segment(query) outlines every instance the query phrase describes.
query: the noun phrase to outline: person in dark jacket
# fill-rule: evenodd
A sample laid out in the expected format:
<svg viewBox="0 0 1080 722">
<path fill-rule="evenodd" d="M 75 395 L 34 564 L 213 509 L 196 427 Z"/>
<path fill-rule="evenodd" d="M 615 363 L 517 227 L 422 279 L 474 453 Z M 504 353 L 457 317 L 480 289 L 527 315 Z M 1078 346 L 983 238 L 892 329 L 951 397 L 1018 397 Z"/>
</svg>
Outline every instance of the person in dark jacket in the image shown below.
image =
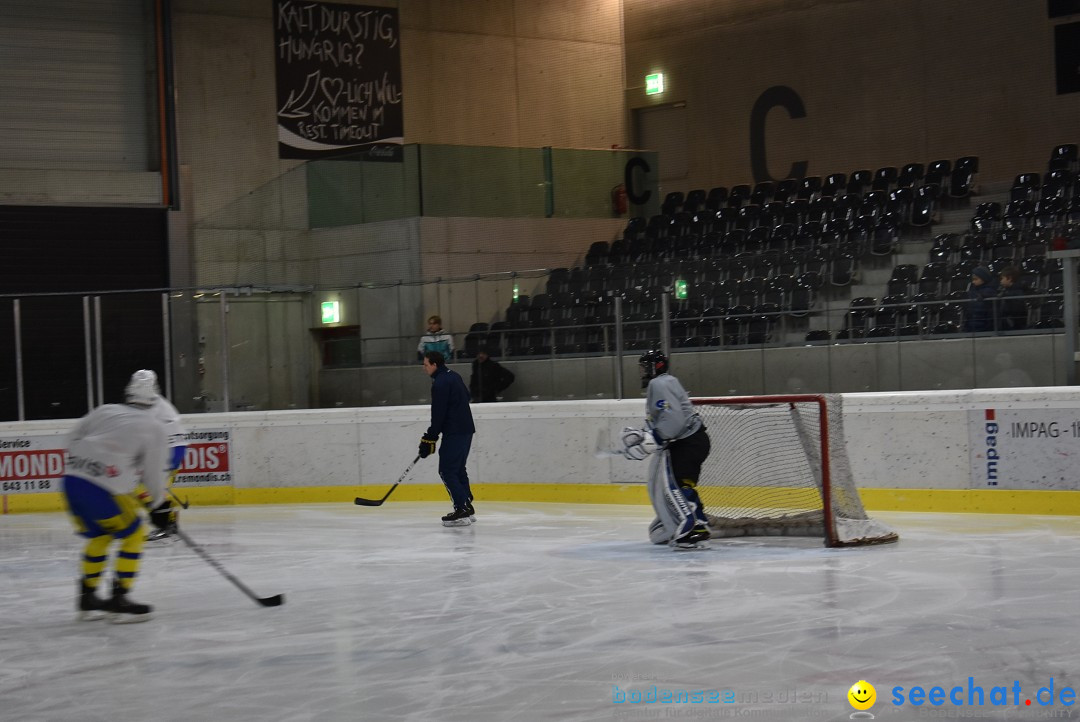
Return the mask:
<svg viewBox="0 0 1080 722">
<path fill-rule="evenodd" d="M 431 395 L 431 422 L 419 445 L 419 457 L 424 458 L 434 453 L 438 439 L 442 434 L 442 442 L 439 448 L 439 474 L 451 498 L 454 508 L 452 512 L 442 517 L 443 526 L 467 526 L 475 520 L 475 511 L 472 505 L 473 498 L 466 469 L 466 464 L 475 428 L 470 406 L 469 391 L 460 375 L 446 367 L 443 355 L 437 351 L 426 351 L 423 360 L 423 367 L 432 380 Z"/>
<path fill-rule="evenodd" d="M 1000 274 L 999 309 L 1000 326 L 1002 330 L 1010 331 L 1027 329 L 1028 308 L 1022 297 L 1027 295 L 1026 290 L 1018 282 L 1020 271 L 1016 267 L 1010 266 L 1003 269 Z"/>
<path fill-rule="evenodd" d="M 511 371 L 490 358 L 486 349 L 480 348 L 472 365 L 472 371 L 469 385 L 472 401 L 484 403 L 495 402 L 500 394 L 513 383 L 515 376 Z"/>
<path fill-rule="evenodd" d="M 966 308 L 964 331 L 971 332 L 982 332 L 994 330 L 994 313 L 993 305 L 998 289 L 994 276 L 987 268 L 979 266 L 972 270 L 972 282 L 968 289 L 968 296 L 970 300 Z"/>
</svg>

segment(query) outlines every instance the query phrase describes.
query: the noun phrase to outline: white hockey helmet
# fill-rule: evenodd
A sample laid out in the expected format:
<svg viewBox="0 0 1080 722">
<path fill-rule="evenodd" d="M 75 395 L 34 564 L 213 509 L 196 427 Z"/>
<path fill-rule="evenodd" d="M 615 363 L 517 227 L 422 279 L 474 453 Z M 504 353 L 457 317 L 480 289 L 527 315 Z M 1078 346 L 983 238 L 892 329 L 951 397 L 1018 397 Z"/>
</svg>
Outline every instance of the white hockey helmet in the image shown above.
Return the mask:
<svg viewBox="0 0 1080 722">
<path fill-rule="evenodd" d="M 130 404 L 136 404 L 149 407 L 155 403 L 159 396 L 159 390 L 156 373 L 151 370 L 142 369 L 135 372 L 129 381 L 125 390 L 125 401 Z"/>
</svg>

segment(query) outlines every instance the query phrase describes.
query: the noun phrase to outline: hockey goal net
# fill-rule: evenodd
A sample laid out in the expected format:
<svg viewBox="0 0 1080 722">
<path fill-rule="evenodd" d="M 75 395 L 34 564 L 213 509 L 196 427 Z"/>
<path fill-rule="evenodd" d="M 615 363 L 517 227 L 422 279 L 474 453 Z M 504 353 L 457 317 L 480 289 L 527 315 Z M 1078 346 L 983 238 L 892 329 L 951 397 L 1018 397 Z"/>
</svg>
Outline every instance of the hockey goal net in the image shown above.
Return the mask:
<svg viewBox="0 0 1080 722">
<path fill-rule="evenodd" d="M 832 394 L 692 399 L 711 439 L 712 450 L 702 469 L 698 489 L 714 537 L 770 535 L 821 536 L 829 547 L 893 542 L 899 538 L 893 529 L 867 516 L 856 488 L 847 457 L 843 431 L 841 396 Z"/>
</svg>

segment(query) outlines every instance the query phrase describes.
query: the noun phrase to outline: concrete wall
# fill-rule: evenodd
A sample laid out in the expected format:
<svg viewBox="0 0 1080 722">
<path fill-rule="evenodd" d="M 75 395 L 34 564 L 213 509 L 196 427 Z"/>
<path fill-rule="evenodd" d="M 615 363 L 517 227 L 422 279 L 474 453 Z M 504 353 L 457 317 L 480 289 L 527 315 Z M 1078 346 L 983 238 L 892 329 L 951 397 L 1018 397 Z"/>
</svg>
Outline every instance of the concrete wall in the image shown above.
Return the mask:
<svg viewBox="0 0 1080 722">
<path fill-rule="evenodd" d="M 539 2 L 531 0 L 404 0 L 399 4 L 402 27 L 402 55 L 405 95 L 405 127 L 407 142 L 524 147 L 606 148 L 627 143 L 627 129 L 622 90 L 621 0 L 562 0 Z"/>
<path fill-rule="evenodd" d="M 802 100 L 806 117 L 792 119 L 784 108 L 774 108 L 767 117 L 765 141 L 769 173 L 776 179 L 786 178 L 793 162 L 808 161 L 808 176 L 970 155 L 980 156 L 983 181 L 1004 181 L 1023 171 L 1045 171 L 1050 150 L 1057 144 L 1078 141 L 1075 120 L 1080 109 L 1080 94 L 1056 95 L 1053 37 L 1055 22 L 1047 19 L 1046 3 L 1005 0 L 901 0 L 897 2 L 865 2 L 858 0 L 762 0 L 750 3 L 685 0 L 674 3 L 625 0 L 626 70 L 629 108 L 685 102 L 691 165 L 686 179 L 668 183 L 670 191 L 754 182 L 749 149 L 751 108 L 770 86 L 789 86 Z M 660 96 L 644 96 L 644 76 L 651 72 L 665 72 L 668 90 Z"/>
<path fill-rule="evenodd" d="M 291 294 L 227 296 L 223 334 L 220 295 L 206 295 L 196 303 L 196 312 L 200 329 L 211 331 L 200 336 L 199 352 L 203 374 L 198 375 L 200 409 L 209 411 L 306 408 L 316 392 L 312 370 L 320 361 L 313 356 L 314 345 L 305 330 L 310 314 L 311 297 Z M 227 376 L 229 393 L 227 409 L 223 381 Z M 188 408 L 187 399 L 177 399 L 178 408 Z M 228 347 L 227 359 L 222 356 L 222 346 Z"/>
<path fill-rule="evenodd" d="M 627 132 L 622 93 L 621 5 L 617 0 L 592 0 L 576 3 L 536 3 L 523 0 L 459 0 L 455 2 L 409 1 L 400 2 L 406 143 L 532 147 L 605 148 L 626 143 Z M 298 166 L 297 162 L 277 160 L 277 145 L 271 3 L 251 0 L 178 0 L 174 5 L 177 89 L 180 111 L 181 162 L 193 168 L 192 216 L 197 223 L 212 222 L 216 215 L 232 216 L 231 205 Z"/>
<path fill-rule="evenodd" d="M 1055 21 L 1047 20 L 1045 4 L 1004 0 L 907 0 L 890 3 L 773 0 L 751 3 L 717 3 L 706 0 L 660 3 L 643 0 L 593 0 L 537 3 L 524 0 L 400 0 L 401 13 L 406 142 L 481 146 L 603 148 L 631 143 L 628 109 L 685 102 L 691 167 L 682 189 L 753 181 L 749 155 L 750 108 L 765 89 L 779 84 L 796 90 L 806 107 L 806 118 L 792 119 L 779 107 L 769 114 L 766 136 L 770 174 L 782 179 L 795 161 L 808 160 L 811 175 L 973 154 L 981 156 L 983 180 L 1005 180 L 1024 170 L 1043 170 L 1051 145 L 1073 141 L 1080 94 L 1056 95 L 1052 40 Z M 287 173 L 297 162 L 277 160 L 271 4 L 257 0 L 177 0 L 174 9 L 181 162 L 192 170 L 192 195 L 185 200 L 196 224 L 234 215 L 232 206 Z M 642 86 L 645 73 L 666 72 L 668 92 L 646 98 Z"/>
</svg>

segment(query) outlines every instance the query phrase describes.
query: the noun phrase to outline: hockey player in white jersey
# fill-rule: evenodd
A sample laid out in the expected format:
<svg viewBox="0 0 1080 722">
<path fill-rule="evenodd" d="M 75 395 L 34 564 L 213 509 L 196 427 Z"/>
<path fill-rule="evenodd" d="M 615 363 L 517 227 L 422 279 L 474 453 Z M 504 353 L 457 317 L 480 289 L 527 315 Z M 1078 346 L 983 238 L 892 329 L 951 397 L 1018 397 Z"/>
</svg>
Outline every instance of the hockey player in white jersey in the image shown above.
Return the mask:
<svg viewBox="0 0 1080 722">
<path fill-rule="evenodd" d="M 153 388 L 156 398 L 149 411 L 165 426 L 168 440 L 169 453 L 167 461 L 167 487 L 171 486 L 183 461 L 186 450 L 186 439 L 187 431 L 182 424 L 177 409 L 161 395 L 157 377 L 154 371 L 145 369 L 134 372 L 127 386 L 129 390 L 143 386 Z M 155 528 L 151 530 L 147 538 L 148 541 L 168 540 L 177 527 L 177 511 L 173 509 L 171 500 L 167 498 L 158 507 L 151 507 L 150 518 Z"/>
<path fill-rule="evenodd" d="M 643 389 L 647 388 L 645 429 L 625 428 L 623 433 L 624 456 L 629 459 L 642 460 L 651 456 L 648 490 L 657 517 L 649 527 L 650 540 L 658 544 L 668 544 L 678 549 L 699 547 L 709 536 L 706 517 L 696 490 L 701 468 L 710 451 L 711 443 L 703 423 L 678 379 L 669 373 L 668 359 L 660 350 L 645 352 L 639 359 Z"/>
<path fill-rule="evenodd" d="M 153 384 L 141 383 L 128 385 L 126 403 L 101 405 L 79 420 L 69 435 L 62 489 L 76 532 L 89 539 L 84 552 L 77 604 L 79 620 L 89 620 L 106 616 L 114 623 L 139 622 L 150 618 L 151 606 L 130 601 L 127 596 L 133 586 L 139 569 L 144 539 L 143 527 L 135 494 L 137 486 L 143 486 L 153 508 L 165 501 L 167 438 L 165 426 L 150 412 L 156 396 Z M 116 557 L 111 599 L 101 599 L 95 594 L 108 563 L 109 547 L 114 539 L 121 543 Z"/>
</svg>

